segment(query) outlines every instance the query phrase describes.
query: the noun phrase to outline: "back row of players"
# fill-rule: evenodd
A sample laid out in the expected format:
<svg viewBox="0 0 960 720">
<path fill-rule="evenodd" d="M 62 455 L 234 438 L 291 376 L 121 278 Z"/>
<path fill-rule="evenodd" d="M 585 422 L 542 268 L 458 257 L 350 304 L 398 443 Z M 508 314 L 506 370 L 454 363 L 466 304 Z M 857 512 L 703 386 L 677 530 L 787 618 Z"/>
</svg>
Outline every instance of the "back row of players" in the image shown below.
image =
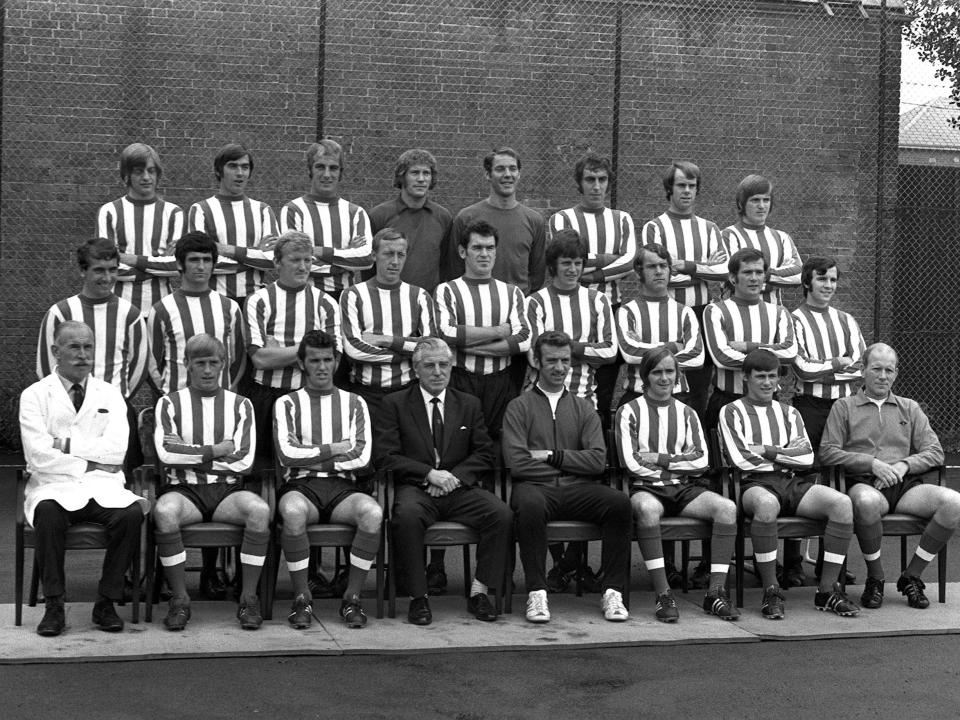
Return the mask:
<svg viewBox="0 0 960 720">
<path fill-rule="evenodd" d="M 511 148 L 497 149 L 483 160 L 491 196 L 452 217 L 427 197 L 437 178 L 436 162 L 425 150 L 401 154 L 394 177 L 400 196 L 367 213 L 338 196 L 344 158 L 339 145 L 326 139 L 307 150 L 311 192 L 283 207 L 279 230 L 270 207 L 244 196 L 254 160 L 243 146 L 225 146 L 214 162 L 220 193 L 190 208 L 185 235 L 181 210 L 155 197 L 161 164 L 154 149 L 136 143 L 123 151 L 120 166 L 129 194 L 100 209 L 99 235 L 78 250 L 84 291 L 53 306 L 44 318 L 38 350 L 38 376 L 48 376 L 55 363 L 56 327 L 66 319 L 86 322 L 97 339 L 93 375 L 116 385 L 129 400 L 144 377 L 162 396 L 187 386 L 188 339 L 206 332 L 224 345 L 220 382 L 250 399 L 259 429 L 272 427 L 274 402 L 304 384 L 302 339 L 310 330 L 324 330 L 351 360 L 350 376 L 338 375 L 338 384 L 362 397 L 377 425 L 386 395 L 425 381 L 411 360 L 420 338 L 438 336 L 453 348 L 451 388 L 477 398 L 492 437 L 505 428 L 504 457 L 522 481 L 524 459 L 545 464 L 551 481 L 563 488 L 564 455 L 593 434 L 572 427 L 570 447 L 538 447 L 536 421 L 512 427 L 503 414 L 524 383 L 550 399 L 555 425 L 561 421 L 551 377 L 607 416 L 620 362 L 629 364 L 616 427 L 622 460 L 631 474 L 642 554 L 657 590 L 657 618 L 674 621 L 678 613 L 666 581 L 658 518 L 667 510 L 714 520 L 713 564 L 705 609 L 727 619 L 737 617 L 723 586 L 734 532 L 735 509 L 730 502 L 686 480 L 705 471 L 707 459 L 701 424 L 719 429 L 734 462 L 757 477 L 757 487 L 743 493 L 764 590 L 763 615 L 783 617 L 782 598 L 775 576 L 777 512 L 792 510 L 828 519 L 818 607 L 847 615 L 858 611 L 834 582 L 853 530 L 854 515 L 847 497 L 794 476 L 796 468 L 809 468 L 834 401 L 853 396 L 857 378 L 868 373 L 863 339 L 853 317 L 829 306 L 839 278 L 835 261 L 818 257 L 802 265 L 791 237 L 764 225 L 772 203 L 772 185 L 760 176 L 747 176 L 737 189 L 738 223 L 724 230 L 692 213 L 701 178 L 695 164 L 676 161 L 663 176 L 669 209 L 643 227 L 641 248 L 628 214 L 604 206 L 613 171 L 609 159 L 588 154 L 574 168 L 582 203 L 556 214 L 547 222 L 515 199 L 521 160 Z M 883 590 L 877 525 L 860 512 L 857 533 L 871 566 L 862 604 L 879 607 Z M 618 581 L 623 553 L 605 547 L 604 556 L 604 611 L 608 619 L 625 619 Z M 925 565 L 960 520 L 960 497 L 944 496 L 949 517 L 934 518 L 931 538 L 922 537 L 917 557 Z M 521 536 L 521 555 L 528 576 L 528 620 L 549 619 L 542 572 L 530 571 Z M 779 366 L 793 362 L 802 385 L 791 409 L 774 401 Z M 802 285 L 806 302 L 791 315 L 779 303 L 779 286 Z M 915 607 L 925 605 L 918 568 L 912 564 L 901 588 Z M 938 464 L 939 443 L 926 425 L 925 468 L 905 463 L 913 475 Z M 567 354 L 548 358 L 540 341 L 552 331 L 565 332 Z M 640 282 L 640 297 L 625 303 L 617 281 L 635 270 Z M 731 289 L 729 297 L 709 304 L 708 281 L 723 279 Z M 894 373 L 897 359 L 882 346 L 868 356 Z M 272 458 L 271 432 L 258 432 L 258 454 Z M 425 618 L 419 590 L 411 601 L 410 620 Z M 181 288 L 169 294 L 168 276 L 181 273 Z M 457 487 L 449 477 L 436 484 L 446 494 Z M 277 281 L 260 287 L 269 268 L 276 269 Z M 356 275 L 372 265 L 374 277 L 362 283 Z M 144 324 L 138 309 L 155 300 Z M 360 541 L 364 565 L 372 539 Z M 571 509 L 555 498 L 550 512 Z M 118 297 L 112 294 L 120 261 Z"/>
</svg>

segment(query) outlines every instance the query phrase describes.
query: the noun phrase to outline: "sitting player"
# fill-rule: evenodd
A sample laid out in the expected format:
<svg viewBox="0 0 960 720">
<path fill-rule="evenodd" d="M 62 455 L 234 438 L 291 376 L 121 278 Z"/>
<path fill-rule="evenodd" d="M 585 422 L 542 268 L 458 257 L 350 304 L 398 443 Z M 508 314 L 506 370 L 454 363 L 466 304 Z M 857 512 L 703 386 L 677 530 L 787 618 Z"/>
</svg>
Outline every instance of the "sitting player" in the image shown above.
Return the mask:
<svg viewBox="0 0 960 720">
<path fill-rule="evenodd" d="M 767 619 L 782 619 L 784 615 L 784 598 L 776 577 L 778 516 L 796 516 L 826 520 L 823 569 L 814 601 L 816 609 L 844 616 L 856 616 L 860 609 L 846 597 L 838 580 L 853 530 L 853 506 L 847 496 L 827 486 L 816 484 L 818 476 L 810 471 L 814 454 L 797 410 L 773 399 L 779 380 L 779 361 L 774 353 L 765 349 L 755 349 L 745 355 L 742 367 L 746 396 L 724 406 L 720 413 L 720 427 L 724 446 L 730 459 L 743 473 L 741 483 L 741 508 L 752 520 L 750 530 L 756 564 L 764 589 L 760 614 Z"/>
<path fill-rule="evenodd" d="M 736 620 L 740 613 L 730 601 L 725 585 L 736 534 L 736 507 L 734 502 L 708 489 L 700 478 L 708 468 L 707 447 L 698 417 L 694 410 L 673 397 L 678 371 L 677 362 L 669 348 L 662 346 L 646 352 L 637 371 L 643 383 L 643 394 L 619 408 L 615 422 L 617 446 L 621 464 L 628 472 L 631 480 L 631 501 L 636 519 L 640 549 L 657 596 L 656 618 L 663 622 L 675 622 L 680 617 L 676 601 L 670 592 L 662 549 L 660 521 L 664 514 L 712 520 L 710 588 L 703 601 L 704 610 L 726 620 Z"/>
<path fill-rule="evenodd" d="M 240 477 L 252 468 L 255 445 L 255 429 L 253 409 L 249 400 L 221 387 L 221 380 L 226 353 L 223 343 L 208 334 L 198 334 L 186 342 L 187 387 L 161 397 L 156 408 L 155 444 L 159 458 L 165 467 L 168 482 L 159 492 L 154 511 L 158 552 L 172 595 L 164 625 L 170 631 L 184 630 L 191 616 L 190 602 L 185 583 L 186 558 L 180 528 L 195 523 L 212 521 L 244 526 L 240 555 L 242 570 L 242 587 L 237 616 L 243 629 L 256 630 L 263 622 L 256 590 L 266 556 L 269 538 L 269 506 L 260 496 L 243 488 Z"/>
<path fill-rule="evenodd" d="M 367 621 L 360 598 L 364 581 L 380 546 L 382 510 L 377 501 L 355 486 L 356 473 L 371 462 L 371 428 L 366 404 L 360 396 L 336 388 L 332 381 L 341 356 L 332 337 L 324 331 L 311 330 L 303 336 L 297 351 L 298 364 L 305 381 L 305 387 L 279 398 L 274 409 L 274 440 L 279 463 L 283 466 L 285 483 L 280 491 L 278 510 L 283 523 L 281 542 L 296 597 L 287 621 L 297 630 L 310 627 L 313 614 L 308 578 L 310 547 L 306 529 L 310 523 L 341 523 L 355 526 L 357 530 L 349 553 L 350 565 L 348 580 L 339 613 L 349 628 L 362 628 Z"/>
</svg>

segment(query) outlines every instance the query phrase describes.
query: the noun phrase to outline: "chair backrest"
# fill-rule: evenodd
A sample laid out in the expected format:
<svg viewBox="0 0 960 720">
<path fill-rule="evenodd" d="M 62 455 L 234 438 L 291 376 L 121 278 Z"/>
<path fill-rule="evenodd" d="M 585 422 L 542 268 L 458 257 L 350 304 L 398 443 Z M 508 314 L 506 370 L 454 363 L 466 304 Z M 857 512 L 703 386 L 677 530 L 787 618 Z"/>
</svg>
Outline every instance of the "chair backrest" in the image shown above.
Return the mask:
<svg viewBox="0 0 960 720">
<path fill-rule="evenodd" d="M 149 407 L 140 411 L 138 418 L 138 433 L 145 463 L 159 469 L 159 461 L 154 442 L 154 435 L 156 420 L 154 407 Z"/>
</svg>

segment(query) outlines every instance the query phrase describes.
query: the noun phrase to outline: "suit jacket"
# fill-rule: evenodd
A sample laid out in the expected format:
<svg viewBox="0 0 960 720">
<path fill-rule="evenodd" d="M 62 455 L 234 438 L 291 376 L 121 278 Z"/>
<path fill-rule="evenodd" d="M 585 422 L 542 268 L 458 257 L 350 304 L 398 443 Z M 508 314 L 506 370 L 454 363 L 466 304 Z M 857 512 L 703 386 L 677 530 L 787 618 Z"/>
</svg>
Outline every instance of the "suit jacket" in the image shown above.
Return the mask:
<svg viewBox="0 0 960 720">
<path fill-rule="evenodd" d="M 39 502 L 50 499 L 57 501 L 65 510 L 80 510 L 92 499 L 105 508 L 126 507 L 138 501 L 145 513 L 149 510 L 147 500 L 125 489 L 123 472 L 87 471 L 88 461 L 111 465 L 122 465 L 127 448 L 129 434 L 126 403 L 117 387 L 88 376 L 84 401 L 79 411 L 75 410 L 71 399 L 57 374 L 54 372 L 24 390 L 21 396 L 19 416 L 24 454 L 30 478 L 26 486 L 24 507 L 27 521 L 32 524 L 34 510 Z M 62 439 L 61 450 L 54 447 L 54 438 Z"/>
<path fill-rule="evenodd" d="M 408 388 L 388 395 L 384 399 L 384 409 L 376 423 L 375 456 L 378 469 L 394 471 L 394 482 L 423 485 L 426 475 L 436 466 L 432 434 L 419 384 L 415 383 Z M 475 485 L 493 469 L 492 444 L 485 425 L 479 399 L 448 387 L 446 391 L 444 413 L 444 436 L 439 468 L 450 472 L 465 485 Z"/>
</svg>

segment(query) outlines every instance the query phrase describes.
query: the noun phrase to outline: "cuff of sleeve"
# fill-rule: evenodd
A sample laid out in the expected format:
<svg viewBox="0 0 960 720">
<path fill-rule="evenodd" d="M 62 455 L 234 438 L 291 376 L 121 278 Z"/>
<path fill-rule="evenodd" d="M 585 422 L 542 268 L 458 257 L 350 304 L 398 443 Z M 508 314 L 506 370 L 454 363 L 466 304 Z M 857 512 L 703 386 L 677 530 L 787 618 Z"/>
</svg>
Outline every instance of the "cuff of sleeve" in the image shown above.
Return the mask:
<svg viewBox="0 0 960 720">
<path fill-rule="evenodd" d="M 205 446 L 202 450 L 201 455 L 203 463 L 210 463 L 213 458 L 213 450 L 211 446 Z"/>
<path fill-rule="evenodd" d="M 319 252 L 315 252 L 317 258 L 323 261 L 328 262 L 334 257 L 334 252 L 332 248 L 322 247 Z"/>
<path fill-rule="evenodd" d="M 759 348 L 760 347 L 760 343 L 751 341 L 747 341 L 747 352 L 750 352 Z"/>
<path fill-rule="evenodd" d="M 554 450 L 548 462 L 552 467 L 559 468 L 561 467 L 563 460 L 563 450 Z"/>
<path fill-rule="evenodd" d="M 456 325 L 456 338 L 455 342 L 457 347 L 464 347 L 465 344 L 466 326 L 462 325 Z"/>
<path fill-rule="evenodd" d="M 512 336 L 506 340 L 511 355 L 518 354 L 519 352 L 519 343 L 515 336 Z"/>
<path fill-rule="evenodd" d="M 842 365 L 839 358 L 833 358 L 831 361 L 831 365 L 834 372 L 841 370 L 843 366 Z"/>
<path fill-rule="evenodd" d="M 401 338 L 397 337 L 392 340 L 390 345 L 390 349 L 398 353 L 402 352 L 404 349 L 404 342 Z"/>
<path fill-rule="evenodd" d="M 691 275 L 695 273 L 697 268 L 696 262 L 688 260 L 684 260 L 683 263 L 683 274 Z"/>
<path fill-rule="evenodd" d="M 669 455 L 662 453 L 658 455 L 657 460 L 657 464 L 661 467 L 667 467 L 669 464 Z"/>
<path fill-rule="evenodd" d="M 148 260 L 146 256 L 137 256 L 134 266 L 137 269 L 141 271 L 146 271 L 148 263 Z"/>
<path fill-rule="evenodd" d="M 67 455 L 71 454 L 70 453 L 71 445 L 71 439 L 69 436 L 64 439 L 62 446 L 62 452 Z"/>
<path fill-rule="evenodd" d="M 247 248 L 238 246 L 234 250 L 234 259 L 238 261 L 242 261 L 246 260 L 247 256 Z"/>
<path fill-rule="evenodd" d="M 777 449 L 766 445 L 764 451 L 761 456 L 766 459 L 771 461 L 775 460 L 778 454 Z"/>
</svg>

